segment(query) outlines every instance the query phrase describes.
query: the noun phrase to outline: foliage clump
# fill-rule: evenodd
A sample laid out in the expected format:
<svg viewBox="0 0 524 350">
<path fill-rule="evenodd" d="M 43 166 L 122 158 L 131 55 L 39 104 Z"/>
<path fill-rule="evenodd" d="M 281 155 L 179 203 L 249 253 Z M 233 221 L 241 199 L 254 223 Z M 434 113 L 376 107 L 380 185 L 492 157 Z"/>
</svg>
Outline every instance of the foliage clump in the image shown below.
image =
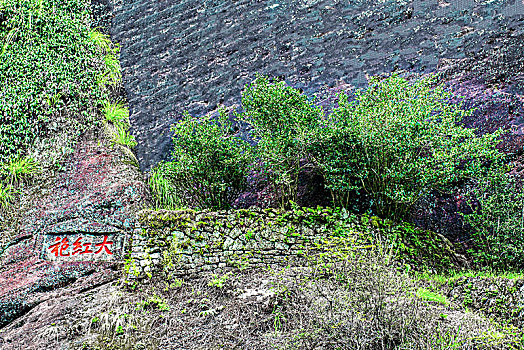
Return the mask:
<svg viewBox="0 0 524 350">
<path fill-rule="evenodd" d="M 0 0 L 0 145 L 0 162 L 6 162 L 10 157 L 25 153 L 27 149 L 36 139 L 49 137 L 51 133 L 66 127 L 80 131 L 95 121 L 97 116 L 98 101 L 105 99 L 108 92 L 103 82 L 109 83 L 117 81 L 119 68 L 115 64 L 118 48 L 111 45 L 108 41 L 89 28 L 90 18 L 90 2 L 85 0 L 60 1 L 56 0 Z"/>
<path fill-rule="evenodd" d="M 252 159 L 252 149 L 249 143 L 235 136 L 236 132 L 226 110 L 220 110 L 219 114 L 214 117 L 210 115 L 202 118 L 195 118 L 186 113 L 181 121 L 174 125 L 172 129 L 174 131 L 173 142 L 172 161 L 160 163 L 151 176 L 150 181 L 157 203 L 172 208 L 177 206 L 188 205 L 198 208 L 227 209 L 242 190 L 246 189 L 248 172 Z"/>
<path fill-rule="evenodd" d="M 472 112 L 462 109 L 460 104 L 451 103 L 453 95 L 441 86 L 435 86 L 435 78 L 431 77 L 410 81 L 395 74 L 385 79 L 371 78 L 369 87 L 364 91 L 358 91 L 352 101 L 347 94 L 341 93 L 336 109 L 322 122 L 315 135 L 315 141 L 311 148 L 315 163 L 324 176 L 326 186 L 341 204 L 347 203 L 348 194 L 353 192 L 370 194 L 376 212 L 379 216 L 394 219 L 402 219 L 419 199 L 433 191 L 448 192 L 456 184 L 471 178 L 483 177 L 485 166 L 502 155 L 495 147 L 499 141 L 501 130 L 494 133 L 477 136 L 474 130 L 459 124 L 462 118 Z"/>
<path fill-rule="evenodd" d="M 323 109 L 315 104 L 312 100 L 298 90 L 287 85 L 282 81 L 271 82 L 267 77 L 259 76 L 254 82 L 246 87 L 242 94 L 242 106 L 244 110 L 240 117 L 252 127 L 252 136 L 257 142 L 257 156 L 262 165 L 263 174 L 275 193 L 280 197 L 282 207 L 286 206 L 288 202 L 297 200 L 299 177 L 300 173 L 309 165 L 308 160 L 309 156 L 308 145 L 324 114 Z"/>
<path fill-rule="evenodd" d="M 472 210 L 469 214 L 465 215 L 466 222 L 470 224 L 473 230 L 471 234 L 474 246 L 470 248 L 470 253 L 479 267 L 498 270 L 521 270 L 524 266 L 524 194 L 521 181 L 516 175 L 502 171 L 491 171 L 488 176 L 478 179 L 471 184 L 468 190 L 468 201 Z"/>
</svg>

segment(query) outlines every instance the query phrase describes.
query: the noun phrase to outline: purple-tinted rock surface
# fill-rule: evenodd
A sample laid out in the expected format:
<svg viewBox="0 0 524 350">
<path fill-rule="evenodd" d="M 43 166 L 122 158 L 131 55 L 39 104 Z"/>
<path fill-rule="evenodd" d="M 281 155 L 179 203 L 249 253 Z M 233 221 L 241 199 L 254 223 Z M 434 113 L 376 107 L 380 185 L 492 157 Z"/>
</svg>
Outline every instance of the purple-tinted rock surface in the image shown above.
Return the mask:
<svg viewBox="0 0 524 350">
<path fill-rule="evenodd" d="M 126 91 L 130 102 L 131 123 L 138 142 L 137 157 L 145 170 L 169 156 L 170 140 L 169 128 L 186 109 L 193 114 L 203 114 L 216 108 L 219 103 L 230 105 L 239 101 L 241 89 L 259 73 L 280 77 L 311 94 L 323 88 L 345 83 L 360 87 L 366 86 L 366 75 L 388 73 L 399 69 L 423 73 L 435 71 L 452 60 L 457 68 L 452 72 L 465 76 L 469 74 L 489 87 L 505 85 L 510 93 L 523 93 L 524 63 L 524 3 L 520 0 L 490 1 L 405 1 L 401 0 L 367 1 L 358 0 L 346 1 L 319 0 L 311 1 L 232 1 L 218 0 L 208 1 L 186 0 L 174 2 L 159 0 L 134 0 L 115 2 L 112 35 L 122 46 L 121 60 Z"/>
</svg>

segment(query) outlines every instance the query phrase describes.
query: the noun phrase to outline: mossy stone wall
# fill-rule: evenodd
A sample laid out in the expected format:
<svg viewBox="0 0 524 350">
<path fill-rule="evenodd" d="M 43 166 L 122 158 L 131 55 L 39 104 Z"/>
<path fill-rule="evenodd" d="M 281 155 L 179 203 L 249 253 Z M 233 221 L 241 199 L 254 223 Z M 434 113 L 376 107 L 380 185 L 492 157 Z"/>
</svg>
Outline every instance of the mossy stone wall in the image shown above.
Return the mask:
<svg viewBox="0 0 524 350">
<path fill-rule="evenodd" d="M 343 210 L 334 210 L 330 208 L 301 208 L 290 211 L 283 211 L 272 209 L 236 210 L 214 212 L 185 210 L 181 211 L 153 210 L 142 211 L 137 215 L 139 224 L 132 237 L 132 248 L 126 263 L 126 268 L 131 276 L 151 275 L 159 271 L 177 275 L 194 275 L 200 272 L 235 269 L 274 267 L 279 265 L 296 264 L 311 254 L 321 252 L 334 243 L 339 242 L 349 243 L 355 249 L 371 249 L 379 238 L 392 240 L 391 247 L 403 263 L 419 267 L 424 266 L 446 269 L 461 264 L 461 258 L 454 250 L 452 244 L 440 235 L 414 228 L 408 225 L 394 226 L 386 223 L 375 217 L 351 215 Z"/>
<path fill-rule="evenodd" d="M 357 226 L 346 212 L 335 212 L 330 209 L 285 212 L 271 209 L 260 210 L 237 210 L 213 212 L 207 211 L 197 212 L 189 210 L 185 211 L 143 211 L 138 214 L 140 227 L 135 230 L 131 255 L 132 267 L 131 272 L 136 274 L 149 273 L 162 268 L 178 275 L 190 275 L 205 271 L 236 268 L 261 267 L 292 263 L 307 251 L 313 249 L 325 239 L 344 232 L 349 232 Z"/>
</svg>

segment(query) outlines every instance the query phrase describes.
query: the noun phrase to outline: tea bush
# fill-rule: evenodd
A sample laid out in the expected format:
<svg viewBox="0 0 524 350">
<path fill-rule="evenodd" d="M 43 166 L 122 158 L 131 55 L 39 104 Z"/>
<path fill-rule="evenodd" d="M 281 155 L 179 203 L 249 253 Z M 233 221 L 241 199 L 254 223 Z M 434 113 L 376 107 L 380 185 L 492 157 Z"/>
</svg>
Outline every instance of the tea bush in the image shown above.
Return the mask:
<svg viewBox="0 0 524 350">
<path fill-rule="evenodd" d="M 318 166 L 325 178 L 326 186 L 341 203 L 346 203 L 350 191 L 365 192 L 371 196 L 375 210 L 379 216 L 395 219 L 403 219 L 413 205 L 422 197 L 435 190 L 443 192 L 449 191 L 453 185 L 471 178 L 482 178 L 487 165 L 503 155 L 495 148 L 503 131 L 477 136 L 474 129 L 467 128 L 459 124 L 462 118 L 472 112 L 461 109 L 461 104 L 451 103 L 453 95 L 441 86 L 435 86 L 435 78 L 431 77 L 410 81 L 397 75 L 384 79 L 372 78 L 368 89 L 356 92 L 353 101 L 343 92 L 335 109 L 323 122 L 317 130 L 311 152 Z"/>
<path fill-rule="evenodd" d="M 517 176 L 499 171 L 492 171 L 488 176 L 474 182 L 469 189 L 469 203 L 472 209 L 472 213 L 464 216 L 473 229 L 472 234 L 473 245 L 470 252 L 479 267 L 498 270 L 512 270 L 524 268 L 524 192 Z"/>
<path fill-rule="evenodd" d="M 199 208 L 227 209 L 246 186 L 249 167 L 252 162 L 252 150 L 250 144 L 235 136 L 235 131 L 226 111 L 221 109 L 219 115 L 215 117 L 209 115 L 201 118 L 195 118 L 186 113 L 181 121 L 174 125 L 172 129 L 174 131 L 173 142 L 172 161 L 160 163 L 153 171 L 150 181 L 156 201 L 159 206 L 170 207 L 178 205 L 189 205 Z"/>
<path fill-rule="evenodd" d="M 299 173 L 308 165 L 308 156 L 307 147 L 311 134 L 322 119 L 324 111 L 305 95 L 298 90 L 286 85 L 284 81 L 277 81 L 273 83 L 266 77 L 258 76 L 254 82 L 246 87 L 242 94 L 242 106 L 244 110 L 240 117 L 252 126 L 252 136 L 257 142 L 257 155 L 262 163 L 266 175 L 274 190 L 281 199 L 281 207 L 287 207 L 289 200 L 296 201 L 298 190 Z"/>
<path fill-rule="evenodd" d="M 98 84 L 104 76 L 112 72 L 113 67 L 108 67 L 104 59 L 109 56 L 114 57 L 116 51 L 107 52 L 107 44 L 100 46 L 100 38 L 95 36 L 89 26 L 90 20 L 90 1 L 84 0 L 61 1 L 57 0 L 0 0 L 0 162 L 5 162 L 13 155 L 24 153 L 37 137 L 46 137 L 51 132 L 64 127 L 67 121 L 70 127 L 80 130 L 95 121 L 99 100 L 105 99 L 107 92 L 104 86 Z"/>
</svg>

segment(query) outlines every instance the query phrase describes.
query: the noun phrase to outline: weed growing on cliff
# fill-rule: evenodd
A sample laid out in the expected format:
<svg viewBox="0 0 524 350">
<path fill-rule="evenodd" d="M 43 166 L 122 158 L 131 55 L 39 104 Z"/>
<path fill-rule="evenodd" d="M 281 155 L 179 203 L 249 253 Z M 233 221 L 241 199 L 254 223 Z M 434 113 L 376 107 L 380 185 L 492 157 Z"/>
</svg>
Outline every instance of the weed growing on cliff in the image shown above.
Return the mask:
<svg viewBox="0 0 524 350">
<path fill-rule="evenodd" d="M 37 171 L 38 167 L 37 163 L 33 159 L 29 157 L 22 157 L 18 156 L 10 159 L 10 160 L 3 164 L 0 164 L 0 175 L 12 186 L 18 186 L 22 180 L 26 179 L 32 175 Z"/>
<path fill-rule="evenodd" d="M 11 185 L 7 184 L 4 183 L 0 181 L 0 209 L 7 209 L 11 204 L 14 198 L 14 190 Z"/>
<path fill-rule="evenodd" d="M 124 104 L 120 102 L 111 102 L 107 100 L 103 102 L 103 113 L 106 123 L 107 130 L 109 134 L 110 140 L 113 144 L 117 144 L 131 149 L 137 145 L 137 143 L 134 136 L 129 133 L 130 125 L 128 108 L 124 106 Z"/>
<path fill-rule="evenodd" d="M 104 73 L 104 77 L 106 82 L 112 85 L 118 85 L 121 81 L 121 72 L 120 63 L 117 57 L 114 53 L 110 53 L 105 55 L 103 59 L 106 69 Z"/>
<path fill-rule="evenodd" d="M 133 135 L 129 133 L 127 125 L 122 123 L 115 123 L 113 129 L 111 141 L 116 144 L 130 148 L 136 147 L 137 143 Z"/>
<path fill-rule="evenodd" d="M 224 285 L 230 277 L 232 273 L 233 272 L 228 272 L 228 273 L 221 275 L 215 274 L 213 275 L 211 280 L 208 283 L 208 285 L 214 287 L 218 288 L 222 288 L 225 286 Z"/>
<path fill-rule="evenodd" d="M 171 308 L 169 306 L 164 299 L 156 294 L 153 295 L 148 298 L 137 303 L 136 308 L 139 309 L 144 309 L 144 310 L 152 308 L 156 308 L 161 311 L 167 311 Z"/>
<path fill-rule="evenodd" d="M 236 136 L 227 112 L 221 108 L 217 117 L 208 115 L 201 118 L 195 118 L 186 113 L 181 121 L 174 125 L 172 129 L 174 131 L 173 142 L 172 161 L 160 163 L 153 171 L 151 179 L 153 193 L 159 205 L 171 206 L 176 203 L 181 203 L 199 208 L 226 209 L 230 207 L 241 191 L 247 187 L 247 175 L 252 159 L 252 151 L 249 144 Z"/>
<path fill-rule="evenodd" d="M 126 108 L 124 104 L 120 102 L 116 102 L 104 101 L 103 106 L 103 113 L 106 120 L 114 124 L 118 123 L 122 123 L 125 125 L 129 126 L 129 112 L 128 108 Z"/>
<path fill-rule="evenodd" d="M 109 35 L 101 33 L 100 31 L 96 30 L 91 30 L 89 33 L 89 38 L 91 42 L 95 45 L 105 54 L 109 53 L 113 53 L 115 50 L 111 41 Z"/>
</svg>

